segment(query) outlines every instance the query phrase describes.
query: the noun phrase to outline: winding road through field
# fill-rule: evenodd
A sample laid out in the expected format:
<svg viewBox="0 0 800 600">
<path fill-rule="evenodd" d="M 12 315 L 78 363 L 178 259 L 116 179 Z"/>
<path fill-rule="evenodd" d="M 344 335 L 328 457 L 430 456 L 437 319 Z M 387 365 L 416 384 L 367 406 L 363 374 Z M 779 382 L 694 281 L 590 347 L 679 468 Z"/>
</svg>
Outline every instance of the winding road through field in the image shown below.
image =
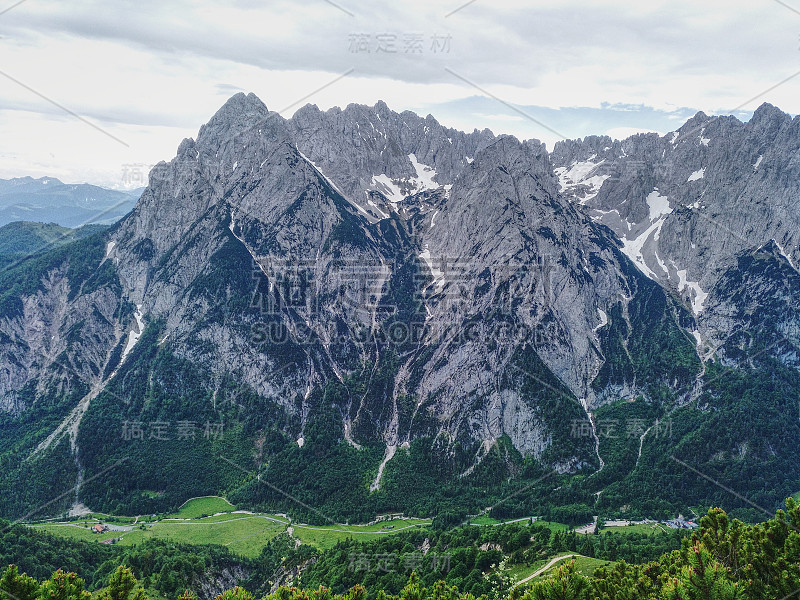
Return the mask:
<svg viewBox="0 0 800 600">
<path fill-rule="evenodd" d="M 577 556 L 578 555 L 572 554 L 552 558 L 548 563 L 530 575 L 521 580 L 511 587 L 516 587 L 524 584 L 545 572 L 557 563 L 563 560 Z"/>
</svg>

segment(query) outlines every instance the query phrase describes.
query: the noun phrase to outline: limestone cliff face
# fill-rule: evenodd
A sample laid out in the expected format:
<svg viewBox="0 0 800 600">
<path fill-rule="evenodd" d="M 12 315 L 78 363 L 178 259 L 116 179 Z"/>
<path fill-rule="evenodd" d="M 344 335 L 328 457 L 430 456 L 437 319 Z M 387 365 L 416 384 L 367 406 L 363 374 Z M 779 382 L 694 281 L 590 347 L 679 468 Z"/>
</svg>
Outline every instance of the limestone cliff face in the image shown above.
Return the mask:
<svg viewBox="0 0 800 600">
<path fill-rule="evenodd" d="M 78 428 L 93 399 L 127 362 L 137 344 L 148 343 L 196 366 L 203 387 L 213 399 L 220 378 L 229 377 L 281 409 L 285 431 L 301 441 L 316 398 L 335 381 L 349 390 L 333 400 L 343 439 L 354 445 L 383 442 L 386 462 L 416 439 L 427 436 L 446 453 L 457 444 L 474 449 L 476 463 L 505 435 L 520 452 L 564 473 L 602 465 L 595 439 L 570 437 L 570 424 L 610 401 L 641 396 L 655 402 L 654 389 L 690 389 L 710 349 L 725 343 L 718 356 L 734 357 L 743 331 L 764 330 L 774 337 L 797 335 L 798 202 L 800 121 L 764 106 L 749 124 L 698 115 L 672 136 L 640 135 L 621 142 L 599 137 L 561 143 L 550 156 L 542 144 L 484 132 L 461 133 L 410 113 L 394 114 L 383 103 L 322 111 L 308 105 L 287 121 L 254 96 L 239 94 L 227 102 L 194 139 L 183 140 L 174 159 L 157 165 L 135 210 L 102 237 L 83 245 L 82 255 L 54 254 L 36 270 L 39 280 L 6 296 L 0 323 L 0 409 L 18 415 L 55 392 L 64 398 L 62 428 L 38 446 L 37 453 Z M 786 363 L 797 362 L 796 346 L 786 343 L 779 350 Z M 146 328 L 159 332 L 156 341 L 140 342 Z"/>
<path fill-rule="evenodd" d="M 350 104 L 345 110 L 336 108 L 323 112 L 312 105 L 301 108 L 289 122 L 295 142 L 300 151 L 331 178 L 351 201 L 362 209 L 362 214 L 370 220 L 379 219 L 390 211 L 391 206 L 411 194 L 452 184 L 457 175 L 473 160 L 477 153 L 493 141 L 494 135 L 489 130 L 468 134 L 442 126 L 430 115 L 424 119 L 409 111 L 398 114 L 390 110 L 382 101 L 371 107 Z M 380 192 L 389 202 L 376 203 L 372 191 Z"/>
<path fill-rule="evenodd" d="M 0 410 L 19 416 L 43 398 L 54 405 L 74 401 L 103 379 L 116 349 L 122 344 L 133 321 L 132 312 L 122 297 L 120 286 L 111 265 L 104 265 L 104 245 L 102 240 L 78 242 L 73 248 L 82 255 L 54 251 L 49 255 L 24 261 L 17 265 L 19 269 L 31 268 L 30 274 L 9 282 L 2 304 L 2 317 L 0 324 Z M 6 275 L 7 280 L 15 277 L 13 265 Z"/>
<path fill-rule="evenodd" d="M 387 171 L 397 181 L 416 160 L 423 161 L 448 132 L 428 118 L 416 137 L 404 132 L 414 115 L 395 115 L 379 104 L 373 111 L 351 106 L 341 114 L 304 109 L 290 124 L 268 111 L 255 97 L 236 96 L 201 131 L 197 141 L 185 140 L 173 162 L 157 166 L 138 208 L 111 235 L 111 255 L 128 295 L 148 318 L 164 320 L 163 342 L 173 345 L 177 354 L 201 361 L 212 373 L 234 372 L 247 386 L 277 401 L 302 420 L 306 408 L 289 399 L 305 397 L 331 377 L 342 381 L 366 364 L 379 365 L 391 355 L 400 361 L 393 387 L 350 401 L 343 409 L 343 432 L 364 440 L 379 438 L 392 448 L 422 435 L 444 436 L 445 445 L 459 438 L 491 445 L 500 435 L 509 434 L 522 452 L 540 455 L 550 444 L 552 426 L 536 416 L 540 400 L 520 390 L 521 373 L 511 368 L 511 358 L 522 350 L 540 355 L 555 381 L 564 381 L 574 417 L 583 414 L 576 397 L 585 396 L 602 360 L 597 333 L 606 305 L 632 294 L 619 272 L 615 243 L 595 230 L 591 222 L 558 198 L 545 147 L 504 137 L 478 149 L 491 135 L 458 136 L 448 159 L 441 155 L 446 175 L 427 173 L 427 183 L 409 197 L 392 197 L 385 188 L 361 189 L 367 179 L 347 180 L 354 164 L 335 132 L 373 117 L 406 146 L 386 162 L 362 167 L 361 172 Z M 229 314 L 224 322 L 205 318 L 216 311 L 215 290 L 197 290 L 196 283 L 214 269 L 214 256 L 228 245 L 245 249 L 243 265 L 259 288 L 260 315 Z M 370 193 L 388 212 L 367 216 L 357 199 Z M 269 324 L 269 340 L 254 342 L 252 328 Z M 336 165 L 321 158 L 330 143 L 338 148 Z M 416 398 L 412 409 L 397 406 L 400 395 Z M 197 354 L 198 338 L 216 349 Z M 468 340 L 469 323 L 486 321 Z M 315 138 L 308 135 L 311 116 L 318 120 Z M 288 351 L 299 360 L 287 365 L 281 359 Z M 449 160 L 468 151 L 472 162 Z M 271 338 L 275 327 L 282 332 L 280 340 Z M 499 387 L 489 381 L 507 378 Z M 496 339 L 507 329 L 508 340 Z M 586 235 L 598 237 L 585 245 Z"/>
<path fill-rule="evenodd" d="M 737 266 L 741 255 L 769 245 L 796 271 L 800 255 L 800 119 L 793 118 L 767 103 L 759 108 L 749 122 L 743 123 L 732 117 L 709 117 L 700 112 L 678 130 L 663 137 L 653 134 L 639 135 L 620 142 L 601 137 L 558 143 L 552 156 L 564 195 L 580 206 L 596 221 L 611 227 L 623 243 L 623 250 L 643 273 L 681 297 L 696 316 L 699 352 L 708 353 L 736 327 L 724 318 L 725 309 L 720 290 L 714 290 Z"/>
</svg>

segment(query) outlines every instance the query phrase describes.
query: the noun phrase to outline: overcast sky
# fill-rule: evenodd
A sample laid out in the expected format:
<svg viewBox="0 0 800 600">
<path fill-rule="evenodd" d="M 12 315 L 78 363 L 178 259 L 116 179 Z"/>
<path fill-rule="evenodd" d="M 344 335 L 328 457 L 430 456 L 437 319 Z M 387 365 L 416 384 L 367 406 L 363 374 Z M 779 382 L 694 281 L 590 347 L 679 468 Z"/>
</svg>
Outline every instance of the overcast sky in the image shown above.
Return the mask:
<svg viewBox="0 0 800 600">
<path fill-rule="evenodd" d="M 0 0 L 0 177 L 53 175 L 71 183 L 83 181 L 114 187 L 136 187 L 140 182 L 136 173 L 161 160 L 170 160 L 182 138 L 192 136 L 228 97 L 240 90 L 255 92 L 269 108 L 288 116 L 309 101 L 323 108 L 383 100 L 393 109 L 433 114 L 442 124 L 468 130 L 485 128 L 552 143 L 561 138 L 600 134 L 624 137 L 636 131 L 672 132 L 699 109 L 709 114 L 734 114 L 744 120 L 765 100 L 792 114 L 800 113 L 800 0 L 585 1 L 447 0 L 337 0 L 209 2 L 205 0 Z"/>
</svg>

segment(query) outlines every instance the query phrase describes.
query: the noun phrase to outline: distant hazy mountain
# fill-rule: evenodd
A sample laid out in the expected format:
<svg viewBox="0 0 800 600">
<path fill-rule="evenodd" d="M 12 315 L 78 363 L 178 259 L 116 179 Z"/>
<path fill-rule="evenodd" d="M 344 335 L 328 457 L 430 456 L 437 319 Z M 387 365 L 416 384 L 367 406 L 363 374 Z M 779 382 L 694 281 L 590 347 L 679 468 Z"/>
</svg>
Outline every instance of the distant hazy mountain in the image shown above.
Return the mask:
<svg viewBox="0 0 800 600">
<path fill-rule="evenodd" d="M 88 224 L 112 224 L 132 210 L 143 190 L 118 191 L 87 184 L 66 184 L 55 178 L 45 177 L 35 179 L 28 176 L 6 180 L 0 180 L 0 226 L 15 221 L 54 223 L 62 226 L 73 228 Z"/>
</svg>

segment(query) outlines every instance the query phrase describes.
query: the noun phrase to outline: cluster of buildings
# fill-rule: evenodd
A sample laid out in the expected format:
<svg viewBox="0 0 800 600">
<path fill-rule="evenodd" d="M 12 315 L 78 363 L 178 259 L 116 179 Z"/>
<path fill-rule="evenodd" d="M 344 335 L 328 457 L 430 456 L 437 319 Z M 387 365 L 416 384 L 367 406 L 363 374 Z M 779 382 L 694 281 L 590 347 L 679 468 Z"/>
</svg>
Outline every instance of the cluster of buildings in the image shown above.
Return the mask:
<svg viewBox="0 0 800 600">
<path fill-rule="evenodd" d="M 616 527 L 626 527 L 636 525 L 651 525 L 660 524 L 672 529 L 681 529 L 692 530 L 700 526 L 693 521 L 687 520 L 680 514 L 677 518 L 664 521 L 658 521 L 650 519 L 638 520 L 608 520 L 603 522 L 602 526 L 607 528 Z M 576 533 L 583 534 L 589 534 L 594 532 L 598 523 L 598 517 L 594 516 L 594 523 L 575 529 Z"/>
<path fill-rule="evenodd" d="M 694 522 L 685 520 L 682 516 L 677 517 L 679 518 L 668 520 L 663 523 L 668 527 L 674 529 L 694 529 L 699 526 Z"/>
</svg>

